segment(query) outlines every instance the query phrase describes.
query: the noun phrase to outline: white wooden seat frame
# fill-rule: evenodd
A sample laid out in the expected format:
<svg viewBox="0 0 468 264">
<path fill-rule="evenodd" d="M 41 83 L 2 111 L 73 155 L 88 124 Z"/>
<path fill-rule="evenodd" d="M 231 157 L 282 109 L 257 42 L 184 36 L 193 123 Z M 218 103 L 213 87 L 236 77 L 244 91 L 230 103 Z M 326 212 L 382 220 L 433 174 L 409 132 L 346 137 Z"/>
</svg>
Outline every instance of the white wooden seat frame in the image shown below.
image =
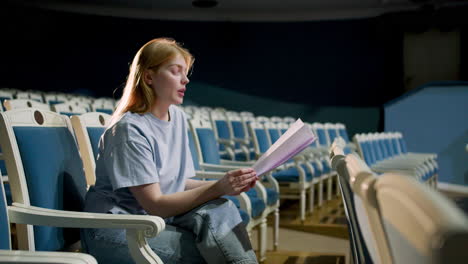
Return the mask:
<svg viewBox="0 0 468 264">
<path fill-rule="evenodd" d="M 61 227 L 86 228 L 113 228 L 126 229 L 127 239 L 130 253 L 136 263 L 162 263 L 161 259 L 156 255 L 147 243 L 146 238 L 154 237 L 166 227 L 163 219 L 157 216 L 135 215 L 118 215 L 54 210 L 31 206 L 21 158 L 12 127 L 21 126 L 28 126 L 39 127 L 43 126 L 66 127 L 71 130 L 65 117 L 50 111 L 43 111 L 36 109 L 21 109 L 0 113 L 0 134 L 4 135 L 0 139 L 6 162 L 13 199 L 13 205 L 8 208 L 11 221 L 17 224 L 17 229 L 19 249 L 28 250 L 35 250 L 34 237 L 32 225 L 39 225 Z M 42 125 L 36 121 L 35 115 L 41 115 L 43 119 Z"/>
</svg>

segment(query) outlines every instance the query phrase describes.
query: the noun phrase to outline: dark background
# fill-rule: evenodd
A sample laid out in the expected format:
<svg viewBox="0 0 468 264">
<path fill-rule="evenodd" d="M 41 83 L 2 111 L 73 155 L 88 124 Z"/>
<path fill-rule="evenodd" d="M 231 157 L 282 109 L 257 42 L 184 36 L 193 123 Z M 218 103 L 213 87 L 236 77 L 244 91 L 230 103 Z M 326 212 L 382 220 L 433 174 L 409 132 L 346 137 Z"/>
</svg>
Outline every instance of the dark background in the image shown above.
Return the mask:
<svg viewBox="0 0 468 264">
<path fill-rule="evenodd" d="M 468 80 L 467 51 L 467 8 L 459 8 L 434 10 L 429 8 L 416 11 L 388 14 L 372 18 L 344 20 L 304 22 L 201 22 L 136 19 L 89 15 L 18 6 L 5 3 L 1 5 L 0 15 L 1 19 L 0 86 L 10 88 L 85 93 L 96 97 L 109 96 L 119 99 L 128 71 L 128 66 L 139 47 L 151 39 L 162 36 L 175 38 L 193 53 L 196 59 L 193 72 L 190 78 L 195 88 L 201 83 L 246 95 L 294 104 L 307 105 L 317 109 L 323 106 L 381 108 L 383 104 L 403 94 L 405 90 L 403 79 L 403 32 L 422 32 L 430 28 L 436 28 L 447 31 L 461 29 L 461 57 L 460 79 Z M 212 98 L 215 106 L 231 98 Z"/>
</svg>

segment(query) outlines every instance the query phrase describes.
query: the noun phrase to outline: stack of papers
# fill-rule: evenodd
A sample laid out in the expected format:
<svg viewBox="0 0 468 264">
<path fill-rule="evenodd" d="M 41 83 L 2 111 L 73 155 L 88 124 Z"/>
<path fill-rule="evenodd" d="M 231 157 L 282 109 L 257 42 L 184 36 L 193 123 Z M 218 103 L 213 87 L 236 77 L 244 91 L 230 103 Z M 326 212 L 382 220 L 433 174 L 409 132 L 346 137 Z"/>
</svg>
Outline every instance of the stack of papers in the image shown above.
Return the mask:
<svg viewBox="0 0 468 264">
<path fill-rule="evenodd" d="M 258 176 L 260 176 L 276 168 L 284 163 L 303 150 L 316 140 L 317 138 L 311 130 L 309 126 L 305 124 L 299 118 L 257 161 L 253 166 L 253 168 L 256 172 Z"/>
</svg>

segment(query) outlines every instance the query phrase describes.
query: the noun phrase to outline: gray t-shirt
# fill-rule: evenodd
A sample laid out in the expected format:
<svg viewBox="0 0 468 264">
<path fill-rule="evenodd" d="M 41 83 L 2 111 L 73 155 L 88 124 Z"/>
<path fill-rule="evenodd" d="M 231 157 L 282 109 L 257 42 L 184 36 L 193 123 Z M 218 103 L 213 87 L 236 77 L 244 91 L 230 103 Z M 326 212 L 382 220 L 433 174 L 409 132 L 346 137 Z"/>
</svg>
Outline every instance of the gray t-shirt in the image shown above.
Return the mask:
<svg viewBox="0 0 468 264">
<path fill-rule="evenodd" d="M 189 147 L 187 131 L 187 123 L 185 113 L 176 106 L 169 106 L 170 121 L 164 121 L 157 118 L 152 113 L 139 114 L 126 112 L 121 119 L 105 131 L 99 142 L 99 152 L 96 163 L 96 184 L 87 192 L 85 210 L 89 212 L 106 213 L 116 213 L 147 214 L 127 187 L 159 182 L 162 194 L 170 194 L 185 190 L 185 179 L 195 176 L 192 158 Z"/>
</svg>

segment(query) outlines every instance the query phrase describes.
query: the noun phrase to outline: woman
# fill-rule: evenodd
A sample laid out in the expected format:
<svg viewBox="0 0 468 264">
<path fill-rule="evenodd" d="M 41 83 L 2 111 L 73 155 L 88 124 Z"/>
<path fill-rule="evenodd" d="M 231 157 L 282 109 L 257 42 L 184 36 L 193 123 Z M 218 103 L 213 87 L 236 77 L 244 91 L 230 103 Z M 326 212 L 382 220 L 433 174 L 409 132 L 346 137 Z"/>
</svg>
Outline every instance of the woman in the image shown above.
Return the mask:
<svg viewBox="0 0 468 264">
<path fill-rule="evenodd" d="M 253 187 L 257 179 L 255 171 L 249 167 L 227 172 L 223 178 L 217 181 L 201 181 L 190 179 L 195 173 L 188 143 L 186 116 L 176 105 L 182 103 L 188 81 L 187 74 L 193 63 L 193 58 L 188 51 L 177 44 L 174 40 L 159 38 L 146 43 L 137 53 L 132 63 L 122 98 L 112 117 L 110 125 L 101 138 L 99 145 L 99 153 L 96 163 L 96 185 L 91 188 L 86 197 L 86 211 L 103 213 L 124 214 L 148 214 L 163 217 L 167 223 L 166 229 L 156 237 L 148 241 L 151 247 L 165 263 L 257 263 L 237 209 L 233 203 L 220 197 L 224 195 L 236 195 Z M 125 231 L 109 229 L 94 229 L 85 231 L 85 240 L 89 252 L 95 256 L 100 263 L 117 263 L 132 262 L 125 241 Z"/>
</svg>

